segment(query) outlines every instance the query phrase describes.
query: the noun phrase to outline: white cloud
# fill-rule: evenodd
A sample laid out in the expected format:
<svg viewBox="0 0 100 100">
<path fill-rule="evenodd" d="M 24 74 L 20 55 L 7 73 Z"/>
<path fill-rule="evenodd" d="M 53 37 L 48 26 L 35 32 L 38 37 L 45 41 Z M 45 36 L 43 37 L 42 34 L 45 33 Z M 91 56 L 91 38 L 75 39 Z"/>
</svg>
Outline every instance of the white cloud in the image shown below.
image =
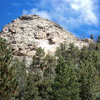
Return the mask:
<svg viewBox="0 0 100 100">
<path fill-rule="evenodd" d="M 76 11 L 80 12 L 80 18 L 82 19 L 87 23 L 97 24 L 98 20 L 94 12 L 95 8 L 95 2 L 92 0 L 85 0 L 87 1 L 80 0 L 82 1 L 78 0 L 72 0 L 74 1 L 70 3 L 71 8 L 75 10 Z"/>
<path fill-rule="evenodd" d="M 36 14 L 44 18 L 51 19 L 51 18 L 48 12 L 46 11 L 41 10 L 43 11 L 41 11 L 37 9 L 33 8 L 29 11 L 25 10 L 23 10 L 23 14 Z"/>
<path fill-rule="evenodd" d="M 63 26 L 69 29 L 71 25 L 71 29 L 72 28 L 78 27 L 83 24 L 88 25 L 97 25 L 98 23 L 98 18 L 97 18 L 95 10 L 97 9 L 96 6 L 96 1 L 98 0 L 42 0 L 35 6 L 38 8 L 32 8 L 31 10 L 27 11 L 28 10 L 23 10 L 23 14 L 37 14 L 45 18 L 47 18 L 53 20 L 54 20 Z M 39 10 L 40 9 L 42 10 Z"/>
</svg>

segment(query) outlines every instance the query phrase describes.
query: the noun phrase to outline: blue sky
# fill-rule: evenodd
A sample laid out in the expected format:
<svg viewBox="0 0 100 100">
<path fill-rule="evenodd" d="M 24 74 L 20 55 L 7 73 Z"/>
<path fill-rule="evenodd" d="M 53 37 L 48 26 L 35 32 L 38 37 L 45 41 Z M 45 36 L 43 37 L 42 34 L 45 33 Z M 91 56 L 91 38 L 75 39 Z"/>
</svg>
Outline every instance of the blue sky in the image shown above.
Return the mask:
<svg viewBox="0 0 100 100">
<path fill-rule="evenodd" d="M 59 24 L 67 30 L 71 32 L 78 37 L 85 38 L 89 37 L 91 33 L 92 34 L 96 37 L 99 35 L 100 35 L 100 0 L 0 0 L 0 30 L 2 30 L 2 27 L 18 17 L 25 14 L 37 14 L 45 18 L 47 18 Z"/>
</svg>

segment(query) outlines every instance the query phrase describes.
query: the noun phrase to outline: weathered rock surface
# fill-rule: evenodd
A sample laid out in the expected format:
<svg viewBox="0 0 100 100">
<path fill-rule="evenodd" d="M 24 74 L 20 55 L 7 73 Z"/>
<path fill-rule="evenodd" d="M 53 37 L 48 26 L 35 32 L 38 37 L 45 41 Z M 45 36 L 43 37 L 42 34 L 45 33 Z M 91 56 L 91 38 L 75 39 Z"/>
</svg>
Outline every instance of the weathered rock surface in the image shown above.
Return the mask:
<svg viewBox="0 0 100 100">
<path fill-rule="evenodd" d="M 54 51 L 55 53 L 57 47 L 58 47 L 60 43 L 64 43 L 64 42 L 68 44 L 71 43 L 73 43 L 80 48 L 85 45 L 86 45 L 87 47 L 88 43 L 80 40 L 73 35 L 69 32 L 66 31 L 61 27 L 57 24 L 46 19 L 42 18 L 37 15 L 24 15 L 16 19 L 9 24 L 4 27 L 0 35 L 0 37 L 2 37 L 6 39 L 9 46 L 10 44 L 13 50 L 13 54 L 18 57 L 23 56 L 25 56 L 31 58 L 35 53 L 35 49 L 39 47 L 42 47 L 46 53 L 54 54 Z"/>
</svg>

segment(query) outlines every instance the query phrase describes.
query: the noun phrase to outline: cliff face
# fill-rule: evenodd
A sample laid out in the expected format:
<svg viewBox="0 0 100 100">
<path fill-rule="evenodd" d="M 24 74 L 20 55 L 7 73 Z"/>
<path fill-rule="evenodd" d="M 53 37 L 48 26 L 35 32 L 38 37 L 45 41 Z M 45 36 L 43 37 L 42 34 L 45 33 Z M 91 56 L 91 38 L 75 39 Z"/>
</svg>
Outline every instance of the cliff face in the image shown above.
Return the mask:
<svg viewBox="0 0 100 100">
<path fill-rule="evenodd" d="M 2 37 L 6 39 L 9 46 L 10 44 L 13 49 L 13 54 L 16 56 L 24 56 L 29 57 L 31 58 L 35 53 L 35 49 L 39 47 L 42 47 L 46 53 L 54 54 L 54 53 L 59 45 L 59 44 L 64 43 L 64 42 L 68 44 L 70 43 L 74 43 L 74 45 L 79 47 L 80 48 L 85 45 L 87 46 L 89 44 L 78 39 L 73 35 L 70 33 L 66 31 L 61 27 L 57 24 L 46 19 L 44 19 L 36 15 L 24 15 L 16 19 L 9 24 L 4 27 L 0 35 L 0 37 Z"/>
</svg>

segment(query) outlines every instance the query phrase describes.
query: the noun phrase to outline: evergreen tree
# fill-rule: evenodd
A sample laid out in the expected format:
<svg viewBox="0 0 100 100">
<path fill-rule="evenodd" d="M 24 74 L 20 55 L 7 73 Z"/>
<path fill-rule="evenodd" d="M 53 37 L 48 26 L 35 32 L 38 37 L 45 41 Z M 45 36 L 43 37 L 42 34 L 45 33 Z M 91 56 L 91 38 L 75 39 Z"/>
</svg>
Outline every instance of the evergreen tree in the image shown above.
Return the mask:
<svg viewBox="0 0 100 100">
<path fill-rule="evenodd" d="M 67 63 L 69 66 L 73 66 L 74 64 L 74 67 L 78 67 L 79 62 L 79 58 L 80 50 L 79 51 L 78 47 L 76 47 L 72 44 L 69 44 L 69 48 L 67 50 L 66 54 L 66 58 L 65 59 Z"/>
<path fill-rule="evenodd" d="M 42 98 L 42 100 L 52 100 L 52 95 L 53 91 L 51 86 L 52 86 L 55 75 L 56 59 L 52 56 L 48 55 L 46 55 L 44 60 L 45 64 L 45 69 L 43 75 L 43 80 L 42 80 L 40 85 L 39 86 L 39 91 Z"/>
<path fill-rule="evenodd" d="M 8 47 L 6 41 L 4 39 L 0 38 L 0 100 L 11 100 L 11 99 L 15 94 L 17 86 L 17 83 L 14 76 L 15 73 L 14 73 L 12 61 L 12 56 L 10 48 Z"/>
<path fill-rule="evenodd" d="M 57 62 L 54 56 L 46 55 L 44 59 L 45 64 L 44 77 L 49 77 L 53 78 L 55 74 L 55 70 Z"/>
<path fill-rule="evenodd" d="M 54 81 L 50 78 L 52 77 L 44 77 L 43 80 L 42 79 L 38 86 L 39 92 L 39 94 L 41 98 L 41 100 L 52 100 L 52 91 L 53 91 L 51 86 L 53 82 Z"/>
<path fill-rule="evenodd" d="M 42 99 L 39 93 L 39 85 L 41 82 L 40 76 L 38 74 L 34 73 L 34 74 L 30 72 L 27 77 L 27 80 L 24 93 L 23 97 L 24 99 L 22 100 L 42 100 Z"/>
<path fill-rule="evenodd" d="M 51 97 L 52 99 L 52 90 L 51 85 L 53 81 L 55 72 L 54 69 L 55 71 L 56 62 L 55 58 L 49 55 L 46 55 L 45 57 L 43 49 L 39 48 L 36 50 L 36 54 L 37 55 L 33 56 L 32 66 L 31 64 L 31 69 L 32 69 L 27 78 L 27 82 L 25 83 L 27 83 L 25 87 L 24 98 L 26 100 L 50 100 Z"/>
<path fill-rule="evenodd" d="M 96 47 L 95 51 L 94 60 L 93 59 L 94 63 L 94 64 L 96 68 L 96 74 L 97 72 L 96 81 L 96 87 L 95 92 L 97 100 L 99 100 L 100 96 L 100 43 L 96 43 Z"/>
<path fill-rule="evenodd" d="M 97 41 L 99 44 L 100 42 L 100 36 L 99 34 Z"/>
<path fill-rule="evenodd" d="M 79 65 L 80 71 L 80 81 L 79 79 L 80 85 L 80 90 L 81 88 L 80 94 L 81 100 L 95 100 L 95 92 L 94 94 L 95 89 L 95 85 L 96 71 L 93 60 L 93 55 L 94 57 L 93 53 L 94 55 L 93 51 L 88 51 L 90 50 L 86 47 L 84 47 L 81 52 L 80 59 L 80 67 Z"/>
<path fill-rule="evenodd" d="M 36 50 L 36 55 L 33 56 L 33 59 L 31 69 L 33 70 L 37 68 L 42 69 L 40 70 L 44 70 L 44 59 L 45 55 L 44 51 L 41 47 L 37 49 Z"/>
<path fill-rule="evenodd" d="M 24 61 L 18 61 L 20 60 L 16 59 L 14 66 L 15 65 L 16 74 L 15 78 L 16 76 L 16 80 L 18 84 L 18 87 L 17 92 L 15 98 L 17 100 L 23 100 L 25 89 L 27 81 L 27 75 L 25 65 L 25 59 L 22 60 Z"/>
<path fill-rule="evenodd" d="M 72 66 L 67 66 L 65 61 L 61 56 L 61 59 L 60 57 L 58 61 L 57 68 L 54 70 L 56 71 L 56 75 L 53 86 L 53 90 L 54 94 L 53 96 L 53 100 L 80 100 L 79 93 L 79 86 L 77 76 Z"/>
<path fill-rule="evenodd" d="M 90 39 L 94 40 L 94 37 L 92 33 L 90 36 Z"/>
<path fill-rule="evenodd" d="M 72 43 L 68 45 L 70 46 L 68 47 L 67 48 L 66 44 L 61 44 L 59 48 L 57 49 L 56 54 L 57 57 L 63 57 L 65 60 L 67 64 L 67 65 L 71 66 L 75 65 L 73 66 L 78 66 L 79 58 L 80 51 L 77 46 L 76 48 Z"/>
<path fill-rule="evenodd" d="M 55 56 L 56 54 L 57 57 L 61 57 L 66 58 L 66 52 L 67 48 L 66 50 L 66 44 L 60 44 L 60 47 L 57 48 Z"/>
</svg>

